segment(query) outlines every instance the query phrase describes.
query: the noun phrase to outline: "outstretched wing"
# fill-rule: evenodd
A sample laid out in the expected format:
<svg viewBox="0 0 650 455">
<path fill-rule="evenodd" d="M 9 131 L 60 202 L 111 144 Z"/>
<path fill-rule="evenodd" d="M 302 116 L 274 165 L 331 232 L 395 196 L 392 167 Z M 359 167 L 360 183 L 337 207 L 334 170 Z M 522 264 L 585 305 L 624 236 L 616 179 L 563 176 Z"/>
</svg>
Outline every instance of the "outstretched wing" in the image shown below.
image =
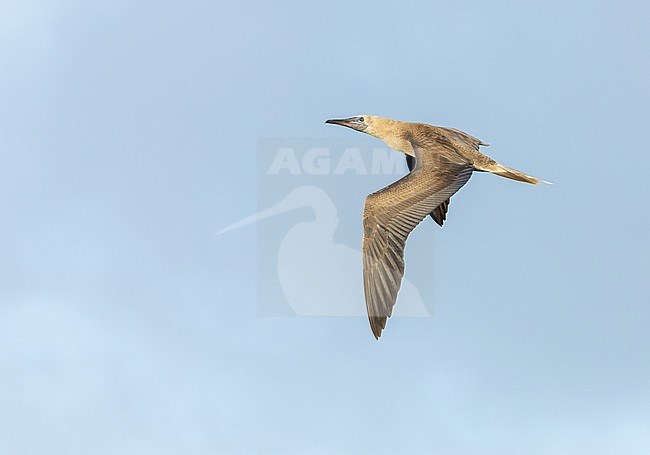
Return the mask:
<svg viewBox="0 0 650 455">
<path fill-rule="evenodd" d="M 408 235 L 428 214 L 445 202 L 468 181 L 474 168 L 446 145 L 430 142 L 424 150 L 414 144 L 416 155 L 416 165 L 410 173 L 398 181 L 379 191 L 368 196 L 366 200 L 363 217 L 364 234 L 363 238 L 364 288 L 368 315 L 373 335 L 378 339 L 385 327 L 387 318 L 391 316 L 404 273 L 404 248 Z"/>
<path fill-rule="evenodd" d="M 437 207 L 430 213 L 431 218 L 441 227 L 443 226 L 446 216 L 450 202 L 449 198 Z M 415 166 L 415 157 L 409 155 L 405 155 L 407 164 L 409 171 L 412 171 Z"/>
</svg>

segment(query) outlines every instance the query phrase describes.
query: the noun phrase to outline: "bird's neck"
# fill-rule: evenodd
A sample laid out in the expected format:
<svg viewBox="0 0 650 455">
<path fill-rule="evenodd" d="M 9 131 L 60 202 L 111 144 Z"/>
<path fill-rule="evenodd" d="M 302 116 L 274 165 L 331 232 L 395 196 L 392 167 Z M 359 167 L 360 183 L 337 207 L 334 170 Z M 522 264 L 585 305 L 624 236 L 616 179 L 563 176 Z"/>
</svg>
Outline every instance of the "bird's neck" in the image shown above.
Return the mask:
<svg viewBox="0 0 650 455">
<path fill-rule="evenodd" d="M 390 147 L 395 150 L 409 155 L 414 156 L 414 152 L 411 143 L 408 139 L 409 135 L 407 134 L 409 125 L 408 123 L 389 119 L 382 119 L 382 122 L 373 129 L 370 134 L 380 139 Z"/>
</svg>

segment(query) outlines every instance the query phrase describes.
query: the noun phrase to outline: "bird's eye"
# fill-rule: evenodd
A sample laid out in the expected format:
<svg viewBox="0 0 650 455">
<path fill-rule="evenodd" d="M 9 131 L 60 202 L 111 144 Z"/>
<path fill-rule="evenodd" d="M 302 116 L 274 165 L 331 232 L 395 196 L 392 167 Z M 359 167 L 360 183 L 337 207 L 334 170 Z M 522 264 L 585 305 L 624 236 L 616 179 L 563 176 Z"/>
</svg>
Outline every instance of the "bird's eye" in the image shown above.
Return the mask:
<svg viewBox="0 0 650 455">
<path fill-rule="evenodd" d="M 359 116 L 358 121 L 363 123 L 364 121 L 364 117 L 360 117 Z"/>
</svg>

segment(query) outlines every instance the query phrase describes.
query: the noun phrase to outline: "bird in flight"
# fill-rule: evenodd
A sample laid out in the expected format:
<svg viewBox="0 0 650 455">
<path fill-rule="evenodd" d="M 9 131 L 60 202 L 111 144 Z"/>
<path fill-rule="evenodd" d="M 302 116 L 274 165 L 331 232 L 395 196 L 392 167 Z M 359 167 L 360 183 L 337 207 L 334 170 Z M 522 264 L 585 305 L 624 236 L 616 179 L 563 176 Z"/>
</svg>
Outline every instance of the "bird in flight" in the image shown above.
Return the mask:
<svg viewBox="0 0 650 455">
<path fill-rule="evenodd" d="M 423 123 L 404 122 L 370 115 L 362 115 L 344 119 L 329 119 L 326 123 L 339 125 L 377 137 L 393 149 L 405 154 L 410 173 L 385 188 L 367 196 L 363 214 L 363 239 L 362 246 L 365 301 L 371 329 L 375 338 L 379 339 L 393 310 L 404 273 L 404 249 L 408 235 L 428 214 L 438 225 L 442 226 L 445 221 L 451 197 L 468 181 L 473 172 L 488 172 L 525 183 L 538 184 L 545 181 L 500 164 L 479 152 L 479 147 L 489 145 L 468 134 L 454 128 L 438 127 Z"/>
</svg>

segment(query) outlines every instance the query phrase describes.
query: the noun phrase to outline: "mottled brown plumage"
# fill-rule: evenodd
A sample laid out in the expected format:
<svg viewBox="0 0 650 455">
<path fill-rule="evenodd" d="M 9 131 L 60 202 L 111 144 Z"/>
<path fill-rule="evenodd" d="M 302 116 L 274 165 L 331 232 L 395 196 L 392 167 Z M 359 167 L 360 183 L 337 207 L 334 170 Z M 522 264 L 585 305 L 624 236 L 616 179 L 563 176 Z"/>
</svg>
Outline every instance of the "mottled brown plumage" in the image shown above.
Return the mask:
<svg viewBox="0 0 650 455">
<path fill-rule="evenodd" d="M 369 195 L 366 200 L 363 216 L 363 262 L 365 298 L 370 325 L 375 338 L 379 338 L 394 307 L 404 272 L 404 250 L 408 234 L 429 214 L 441 227 L 445 221 L 450 199 L 469 179 L 473 171 L 485 171 L 523 182 L 538 184 L 541 180 L 500 164 L 479 152 L 479 147 L 488 145 L 473 136 L 452 128 L 438 127 L 422 123 L 409 123 L 374 116 L 364 115 L 340 120 L 328 120 L 327 123 L 339 124 L 374 136 L 382 140 L 390 147 L 406 154 L 410 173 L 387 187 Z"/>
</svg>

